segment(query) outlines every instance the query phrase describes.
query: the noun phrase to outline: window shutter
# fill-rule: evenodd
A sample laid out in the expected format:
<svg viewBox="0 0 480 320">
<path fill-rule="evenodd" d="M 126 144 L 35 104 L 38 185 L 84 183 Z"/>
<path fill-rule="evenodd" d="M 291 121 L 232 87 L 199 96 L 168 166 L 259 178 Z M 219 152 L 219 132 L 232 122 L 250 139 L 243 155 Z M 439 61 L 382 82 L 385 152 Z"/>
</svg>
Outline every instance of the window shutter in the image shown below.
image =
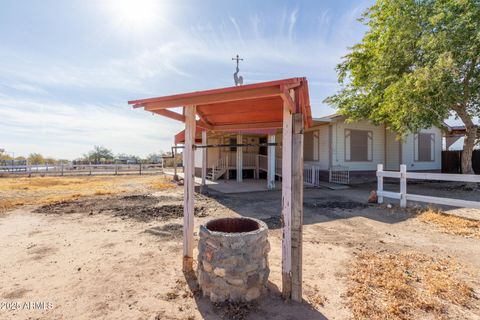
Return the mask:
<svg viewBox="0 0 480 320">
<path fill-rule="evenodd" d="M 367 152 L 367 157 L 368 161 L 372 161 L 373 155 L 373 133 L 369 131 L 368 133 Z"/>
<path fill-rule="evenodd" d="M 313 134 L 313 159 L 314 161 L 318 161 L 319 159 L 319 131 L 314 131 Z"/>
<path fill-rule="evenodd" d="M 431 141 L 430 147 L 431 155 L 430 160 L 433 161 L 435 160 L 435 134 L 431 134 L 430 136 L 431 136 L 430 142 Z"/>
<path fill-rule="evenodd" d="M 419 161 L 419 145 L 418 145 L 419 143 L 418 134 L 415 134 L 414 137 L 414 161 Z"/>
<path fill-rule="evenodd" d="M 351 159 L 351 138 L 350 140 L 351 131 L 349 130 L 345 130 L 345 159 L 346 161 L 350 161 Z"/>
</svg>

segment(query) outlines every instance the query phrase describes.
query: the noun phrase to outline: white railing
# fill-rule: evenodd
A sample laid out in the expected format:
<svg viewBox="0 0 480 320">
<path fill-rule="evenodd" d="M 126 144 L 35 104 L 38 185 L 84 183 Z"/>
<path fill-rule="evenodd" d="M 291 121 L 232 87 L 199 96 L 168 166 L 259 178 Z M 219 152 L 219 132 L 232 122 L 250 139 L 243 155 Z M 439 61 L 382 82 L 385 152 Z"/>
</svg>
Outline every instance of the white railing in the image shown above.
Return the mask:
<svg viewBox="0 0 480 320">
<path fill-rule="evenodd" d="M 258 159 L 258 163 L 259 169 L 266 172 L 267 170 L 268 172 L 268 156 L 262 155 L 257 155 Z"/>
<path fill-rule="evenodd" d="M 316 165 L 308 164 L 304 164 L 303 174 L 304 178 L 304 184 L 311 186 L 319 186 L 320 184 L 320 167 Z"/>
<path fill-rule="evenodd" d="M 225 172 L 228 167 L 228 162 L 229 158 L 227 157 L 223 157 L 225 158 L 219 158 L 216 163 L 212 166 L 212 173 L 211 178 L 212 180 L 216 180 Z"/>
<path fill-rule="evenodd" d="M 349 167 L 345 166 L 331 166 L 329 170 L 329 181 L 330 183 L 343 184 L 349 184 L 350 182 L 350 172 Z"/>
<path fill-rule="evenodd" d="M 266 172 L 268 171 L 268 156 L 262 155 L 257 155 L 258 161 L 258 169 L 263 171 Z M 282 169 L 282 159 L 277 157 L 275 159 L 275 174 L 280 177 L 281 177 Z"/>
<path fill-rule="evenodd" d="M 480 183 L 480 175 L 449 174 L 435 173 L 427 173 L 407 172 L 406 165 L 400 165 L 400 172 L 390 171 L 383 171 L 383 164 L 378 164 L 377 169 L 377 189 L 378 203 L 383 203 L 383 197 L 391 198 L 400 200 L 400 206 L 404 209 L 407 205 L 407 200 L 429 203 L 460 207 L 475 208 L 480 209 L 480 202 L 440 197 L 426 196 L 407 193 L 407 179 L 426 180 L 449 181 L 463 182 Z M 400 192 L 383 191 L 383 179 L 384 177 L 400 179 Z"/>
<path fill-rule="evenodd" d="M 243 167 L 255 167 L 256 165 L 256 154 L 254 153 L 243 153 Z"/>
<path fill-rule="evenodd" d="M 12 166 L 0 166 L 0 174 L 25 175 L 61 175 L 59 176 L 68 175 L 88 175 L 101 174 L 99 175 L 108 174 L 125 174 L 129 173 L 134 174 L 141 174 L 145 172 L 163 172 L 163 164 L 79 164 L 75 165 L 71 164 L 61 164 L 59 165 L 34 165 Z"/>
<path fill-rule="evenodd" d="M 243 153 L 243 167 L 246 168 L 246 167 L 255 168 L 256 164 L 256 158 L 257 154 L 253 153 Z M 236 160 L 237 160 L 236 156 L 236 152 L 229 152 L 222 158 L 227 158 L 228 156 L 228 164 L 229 168 L 234 169 L 236 168 Z"/>
</svg>

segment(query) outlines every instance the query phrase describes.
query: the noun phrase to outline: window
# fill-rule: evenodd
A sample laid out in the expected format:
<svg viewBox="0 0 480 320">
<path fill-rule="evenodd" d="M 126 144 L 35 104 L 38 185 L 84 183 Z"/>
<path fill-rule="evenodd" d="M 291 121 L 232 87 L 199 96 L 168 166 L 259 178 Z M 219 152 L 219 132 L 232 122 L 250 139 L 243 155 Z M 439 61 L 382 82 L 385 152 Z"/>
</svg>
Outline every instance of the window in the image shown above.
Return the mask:
<svg viewBox="0 0 480 320">
<path fill-rule="evenodd" d="M 435 135 L 432 133 L 419 133 L 415 135 L 415 161 L 424 162 L 430 161 L 434 161 L 434 155 Z"/>
<path fill-rule="evenodd" d="M 229 144 L 232 145 L 236 145 L 237 143 L 237 138 L 229 138 Z M 236 152 L 237 148 L 238 147 L 230 147 L 230 151 L 232 152 Z"/>
<path fill-rule="evenodd" d="M 347 129 L 345 132 L 345 161 L 357 161 L 361 162 L 372 161 L 373 153 L 372 155 L 373 145 L 372 141 L 373 139 L 373 135 L 372 131 L 357 130 L 353 130 Z"/>
</svg>

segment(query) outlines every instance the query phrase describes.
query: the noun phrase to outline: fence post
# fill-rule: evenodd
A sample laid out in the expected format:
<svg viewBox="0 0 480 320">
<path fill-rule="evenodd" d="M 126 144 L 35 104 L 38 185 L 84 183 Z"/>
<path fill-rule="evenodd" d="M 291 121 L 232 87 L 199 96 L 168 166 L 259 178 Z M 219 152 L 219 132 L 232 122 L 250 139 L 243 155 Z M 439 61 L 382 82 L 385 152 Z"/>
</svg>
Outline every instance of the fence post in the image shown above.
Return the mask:
<svg viewBox="0 0 480 320">
<path fill-rule="evenodd" d="M 115 175 L 118 175 L 118 165 L 119 164 L 115 163 Z"/>
<path fill-rule="evenodd" d="M 61 167 L 61 176 L 65 175 L 64 174 L 64 165 L 62 162 Z"/>
<path fill-rule="evenodd" d="M 406 165 L 402 164 L 401 166 L 400 164 L 400 207 L 402 208 L 406 208 L 407 204 L 406 193 L 407 195 L 407 182 L 406 175 L 407 169 Z"/>
<path fill-rule="evenodd" d="M 89 162 L 89 175 L 92 175 L 92 169 L 91 162 Z"/>
<path fill-rule="evenodd" d="M 381 174 L 383 171 L 383 164 L 377 164 L 377 200 L 378 204 L 382 204 L 383 202 L 383 196 L 379 195 L 378 193 L 383 191 L 383 177 Z"/>
<path fill-rule="evenodd" d="M 139 168 L 139 174 L 142 175 L 142 164 L 140 161 Z"/>
</svg>

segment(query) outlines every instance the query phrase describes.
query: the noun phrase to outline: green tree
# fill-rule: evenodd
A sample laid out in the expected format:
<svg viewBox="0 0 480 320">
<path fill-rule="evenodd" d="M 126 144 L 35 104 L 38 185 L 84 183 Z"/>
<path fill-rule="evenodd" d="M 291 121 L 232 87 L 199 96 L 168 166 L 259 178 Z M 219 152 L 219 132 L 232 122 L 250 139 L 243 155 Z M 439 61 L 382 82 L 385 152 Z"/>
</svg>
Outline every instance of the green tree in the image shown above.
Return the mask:
<svg viewBox="0 0 480 320">
<path fill-rule="evenodd" d="M 94 146 L 94 149 L 86 154 L 85 156 L 86 160 L 87 160 L 94 163 L 99 163 L 114 159 L 113 153 L 112 151 L 102 146 Z"/>
<path fill-rule="evenodd" d="M 340 113 L 353 120 L 364 118 L 371 120 L 374 124 L 384 123 L 402 137 L 409 133 L 433 126 L 442 126 L 444 120 L 453 113 L 462 120 L 466 128 L 462 158 L 462 173 L 473 173 L 471 160 L 473 149 L 478 138 L 478 126 L 473 122 L 473 118 L 480 115 L 480 0 L 379 0 L 367 10 L 359 20 L 369 28 L 361 42 L 353 46 L 337 67 L 341 89 L 338 93 L 326 99 L 326 102 L 338 107 Z"/>
<path fill-rule="evenodd" d="M 31 153 L 28 157 L 28 163 L 32 165 L 37 165 L 46 163 L 44 158 L 41 154 L 37 153 Z"/>
</svg>

